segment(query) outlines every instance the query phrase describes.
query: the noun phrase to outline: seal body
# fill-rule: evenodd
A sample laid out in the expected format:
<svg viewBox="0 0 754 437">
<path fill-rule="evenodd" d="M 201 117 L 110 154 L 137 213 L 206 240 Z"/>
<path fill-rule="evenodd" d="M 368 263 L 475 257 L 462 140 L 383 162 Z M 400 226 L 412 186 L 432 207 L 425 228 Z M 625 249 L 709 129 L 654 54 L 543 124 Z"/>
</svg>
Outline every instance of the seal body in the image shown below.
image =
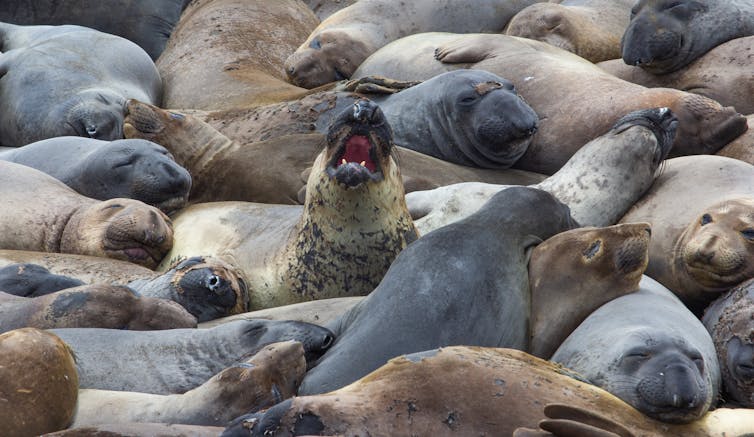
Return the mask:
<svg viewBox="0 0 754 437">
<path fill-rule="evenodd" d="M 251 357 L 228 367 L 199 386 L 182 394 L 161 395 L 131 392 L 86 389 L 80 390 L 73 427 L 79 427 L 119 423 L 154 422 L 215 426 L 222 426 L 239 415 L 269 407 L 295 395 L 297 387 L 306 371 L 306 362 L 301 342 L 287 341 L 265 346 Z"/>
<path fill-rule="evenodd" d="M 605 132 L 624 115 L 635 110 L 662 107 L 669 107 L 679 120 L 677 134 L 670 156 L 713 153 L 747 130 L 745 119 L 732 108 L 724 108 L 719 103 L 699 95 L 668 89 L 650 89 L 618 79 L 591 63 L 571 53 L 542 42 L 504 35 L 429 33 L 409 36 L 385 46 L 364 62 L 354 74 L 355 78 L 373 75 L 382 75 L 401 80 L 422 80 L 452 69 L 465 68 L 483 69 L 504 77 L 512 82 L 520 94 L 540 117 L 537 134 L 525 153 L 514 166 L 521 169 L 552 175 L 582 146 Z"/>
<path fill-rule="evenodd" d="M 0 5 L 0 22 L 4 22 L 22 25 L 54 25 L 71 24 L 83 26 L 123 37 L 137 44 L 149 54 L 152 59 L 157 59 L 162 51 L 172 30 L 188 0 L 107 0 L 94 3 L 78 0 L 9 0 Z"/>
<path fill-rule="evenodd" d="M 185 392 L 200 385 L 250 352 L 256 351 L 260 346 L 281 341 L 294 340 L 303 344 L 308 362 L 321 354 L 334 341 L 331 332 L 316 325 L 299 322 L 256 320 L 245 320 L 226 324 L 210 329 L 179 329 L 164 331 L 127 331 L 93 328 L 72 328 L 50 330 L 69 344 L 76 355 L 81 388 L 87 388 L 160 394 L 172 394 Z M 118 348 L 111 348 L 111 344 L 119 344 Z M 114 373 L 113 369 L 125 369 Z"/>
<path fill-rule="evenodd" d="M 746 0 L 719 1 L 713 0 L 684 0 L 676 3 L 659 0 L 641 0 L 636 3 L 631 12 L 631 20 L 621 40 L 622 58 L 626 64 L 639 66 L 654 74 L 670 73 L 680 69 L 722 43 L 737 38 L 754 35 L 754 1 Z"/>
<path fill-rule="evenodd" d="M 379 367 L 393 357 L 432 348 L 461 344 L 521 348 L 527 348 L 530 299 L 527 266 L 529 251 L 542 240 L 575 226 L 567 207 L 546 192 L 526 187 L 512 187 L 493 196 L 481 210 L 465 219 L 427 234 L 405 249 L 396 259 L 377 288 L 362 301 L 330 325 L 338 337 L 335 344 L 307 374 L 299 390 L 300 394 L 324 393 L 347 385 Z"/>
<path fill-rule="evenodd" d="M 630 21 L 630 12 L 635 0 L 559 0 L 557 1 L 535 3 L 522 10 L 513 17 L 506 28 L 505 34 L 542 41 L 573 53 L 594 63 L 621 57 L 620 42 L 623 34 Z"/>
<path fill-rule="evenodd" d="M 78 391 L 78 378 L 72 351 L 61 339 L 51 333 L 33 328 L 24 328 L 0 334 L 0 377 L 1 385 L 0 393 L 7 401 L 0 410 L 0 431 L 4 435 L 39 435 L 64 429 L 72 422 L 76 407 Z"/>
<path fill-rule="evenodd" d="M 754 147 L 751 146 L 754 144 L 754 131 L 748 131 L 746 132 L 718 151 L 715 155 L 730 157 L 754 165 Z M 754 126 L 754 116 L 750 115 L 747 118 L 747 122 Z"/>
<path fill-rule="evenodd" d="M 84 282 L 67 276 L 54 274 L 41 265 L 29 263 L 13 263 L 0 268 L 0 291 L 17 296 L 26 297 L 37 297 L 65 289 L 84 285 Z"/>
<path fill-rule="evenodd" d="M 5 109 L 0 116 L 0 144 L 7 146 L 20 146 L 48 138 L 62 136 L 81 136 L 104 140 L 122 139 L 123 107 L 126 99 L 133 98 L 156 104 L 161 102 L 162 84 L 158 71 L 149 56 L 137 45 L 123 38 L 78 26 L 19 26 L 3 23 L 0 27 L 0 101 Z"/>
<path fill-rule="evenodd" d="M 32 168 L 18 164 L 0 161 L 0 201 L 5 207 L 0 216 L 0 246 L 4 249 L 14 249 L 81 254 L 114 258 L 137 263 L 153 269 L 172 246 L 172 228 L 166 215 L 159 210 L 136 200 L 119 198 L 103 201 L 99 201 L 82 196 L 52 177 Z M 14 205 L 18 206 L 16 211 L 9 208 Z"/>
<path fill-rule="evenodd" d="M 574 370 L 592 382 L 617 396 L 644 413 L 656 419 L 669 422 L 687 423 L 702 418 L 717 397 L 720 383 L 720 372 L 714 346 L 708 333 L 699 320 L 668 290 L 650 278 L 644 277 L 639 291 L 613 300 L 596 310 L 564 341 L 550 359 Z"/>
<path fill-rule="evenodd" d="M 101 200 L 116 198 L 131 198 L 157 207 L 167 214 L 186 205 L 191 185 L 191 177 L 186 169 L 177 164 L 167 150 L 158 144 L 143 140 L 118 140 L 110 142 L 80 137 L 57 137 L 33 143 L 13 150 L 0 152 L 0 159 L 36 168 L 60 180 L 83 196 Z"/>
<path fill-rule="evenodd" d="M 420 0 L 398 6 L 387 0 L 362 0 L 335 13 L 321 23 L 285 62 L 286 73 L 292 83 L 305 88 L 312 88 L 331 82 L 348 78 L 370 54 L 390 42 L 405 36 L 423 32 L 440 31 L 464 33 L 477 32 L 501 32 L 514 13 L 537 1 L 531 0 L 509 0 L 504 2 L 485 0 L 470 1 Z"/>
</svg>

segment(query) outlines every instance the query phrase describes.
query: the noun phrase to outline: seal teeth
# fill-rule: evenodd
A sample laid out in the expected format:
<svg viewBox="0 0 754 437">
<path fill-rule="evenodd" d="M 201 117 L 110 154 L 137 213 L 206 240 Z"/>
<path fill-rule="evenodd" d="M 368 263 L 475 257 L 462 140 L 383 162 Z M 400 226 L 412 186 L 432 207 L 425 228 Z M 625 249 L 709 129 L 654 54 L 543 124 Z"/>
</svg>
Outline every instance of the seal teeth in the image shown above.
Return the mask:
<svg viewBox="0 0 754 437">
<path fill-rule="evenodd" d="M 365 167 L 366 161 L 363 161 L 359 164 L 363 167 Z"/>
<path fill-rule="evenodd" d="M 343 158 L 341 163 L 344 165 L 348 163 L 347 162 L 345 158 Z"/>
</svg>

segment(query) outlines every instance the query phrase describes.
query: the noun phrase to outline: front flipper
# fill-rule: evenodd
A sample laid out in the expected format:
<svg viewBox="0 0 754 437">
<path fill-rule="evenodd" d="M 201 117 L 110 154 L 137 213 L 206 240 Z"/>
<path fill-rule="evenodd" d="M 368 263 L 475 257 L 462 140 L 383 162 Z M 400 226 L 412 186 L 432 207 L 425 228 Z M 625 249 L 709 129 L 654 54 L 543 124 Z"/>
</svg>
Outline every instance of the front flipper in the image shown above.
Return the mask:
<svg viewBox="0 0 754 437">
<path fill-rule="evenodd" d="M 490 57 L 491 53 L 490 39 L 486 35 L 461 37 L 439 46 L 435 49 L 434 56 L 436 60 L 445 63 L 478 63 Z"/>
<path fill-rule="evenodd" d="M 544 413 L 549 418 L 541 421 L 539 425 L 541 429 L 549 432 L 558 437 L 635 437 L 635 435 L 621 424 L 611 419 L 581 408 L 562 404 L 548 404 L 544 409 Z"/>
<path fill-rule="evenodd" d="M 355 92 L 361 94 L 393 94 L 414 86 L 420 84 L 422 81 L 401 81 L 379 76 L 367 76 L 357 79 L 348 81 L 338 88 L 339 91 L 346 91 Z"/>
</svg>

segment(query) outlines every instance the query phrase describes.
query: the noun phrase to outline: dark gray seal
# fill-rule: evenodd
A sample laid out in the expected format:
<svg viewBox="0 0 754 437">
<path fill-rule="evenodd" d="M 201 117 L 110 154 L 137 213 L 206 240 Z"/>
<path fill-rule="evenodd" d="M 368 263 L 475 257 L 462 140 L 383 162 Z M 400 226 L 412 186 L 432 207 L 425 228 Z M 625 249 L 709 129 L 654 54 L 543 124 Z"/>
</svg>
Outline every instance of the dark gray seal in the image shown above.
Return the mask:
<svg viewBox="0 0 754 437">
<path fill-rule="evenodd" d="M 459 70 L 442 74 L 422 83 L 386 97 L 370 95 L 370 99 L 379 104 L 393 129 L 395 144 L 457 164 L 486 168 L 509 168 L 525 153 L 538 127 L 538 115 L 519 95 L 511 82 L 497 75 L 481 70 Z"/>
<path fill-rule="evenodd" d="M 80 137 L 56 137 L 7 151 L 0 151 L 0 160 L 13 162 L 35 168 L 56 178 L 84 196 L 100 200 L 116 198 L 131 198 L 149 204 L 169 213 L 185 206 L 191 186 L 191 177 L 186 169 L 178 164 L 164 147 L 146 140 L 127 139 L 110 142 Z"/>
<path fill-rule="evenodd" d="M 575 226 L 568 208 L 549 193 L 529 187 L 510 187 L 496 194 L 476 214 L 427 234 L 406 248 L 395 260 L 379 285 L 369 296 L 330 325 L 338 337 L 332 349 L 321 358 L 305 378 L 299 390 L 299 394 L 314 394 L 334 390 L 355 381 L 398 355 L 452 345 L 470 345 L 526 349 L 527 344 L 530 300 L 527 264 L 530 250 L 544 239 Z"/>
<path fill-rule="evenodd" d="M 307 361 L 312 361 L 333 343 L 333 334 L 327 329 L 311 324 L 300 322 L 260 320 L 242 320 L 209 329 L 178 329 L 166 331 L 131 331 L 91 328 L 51 330 L 68 344 L 75 353 L 81 388 L 91 388 L 161 394 L 183 393 L 202 384 L 213 376 L 266 344 L 289 340 L 299 341 L 303 344 Z"/>
<path fill-rule="evenodd" d="M 754 34 L 754 1 L 750 0 L 639 0 L 631 11 L 631 20 L 621 40 L 622 58 L 626 64 L 639 66 L 654 74 L 662 74 L 677 71 L 703 55 L 716 46 L 730 40 Z"/>
<path fill-rule="evenodd" d="M 51 272 L 46 268 L 40 265 L 31 263 L 14 263 L 0 268 L 0 291 L 22 297 L 38 297 L 58 291 L 79 286 L 84 285 L 84 282 L 78 279 L 63 275 L 58 275 Z"/>
<path fill-rule="evenodd" d="M 20 146 L 51 137 L 74 135 L 106 140 L 122 139 L 123 107 L 126 99 L 133 98 L 159 105 L 162 92 L 162 82 L 153 61 L 139 46 L 123 38 L 78 26 L 22 26 L 0 23 L 0 108 L 0 146 Z"/>
<path fill-rule="evenodd" d="M 720 372 L 714 346 L 708 333 L 699 320 L 668 290 L 646 275 L 641 281 L 639 291 L 613 300 L 593 312 L 560 346 L 550 359 L 579 373 L 596 385 L 610 392 L 650 417 L 667 422 L 686 423 L 699 419 L 707 412 L 717 398 L 720 382 Z"/>
</svg>

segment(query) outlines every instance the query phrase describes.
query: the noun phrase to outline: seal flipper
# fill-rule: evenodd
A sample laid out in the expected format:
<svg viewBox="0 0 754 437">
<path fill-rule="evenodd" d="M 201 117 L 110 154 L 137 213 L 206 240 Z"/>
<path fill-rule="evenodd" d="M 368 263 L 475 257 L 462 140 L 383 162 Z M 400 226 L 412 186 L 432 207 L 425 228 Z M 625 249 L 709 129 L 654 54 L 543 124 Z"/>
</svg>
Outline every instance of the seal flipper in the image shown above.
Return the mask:
<svg viewBox="0 0 754 437">
<path fill-rule="evenodd" d="M 549 418 L 541 421 L 539 425 L 541 429 L 549 432 L 556 436 L 568 437 L 573 436 L 614 437 L 618 436 L 623 437 L 635 437 L 634 434 L 618 422 L 582 408 L 561 404 L 547 404 L 544 409 L 544 413 Z"/>
<path fill-rule="evenodd" d="M 483 40 L 476 41 L 477 38 L 471 38 L 463 37 L 441 45 L 436 48 L 434 54 L 435 59 L 443 63 L 469 63 L 471 64 L 480 62 L 488 58 L 490 54 L 490 46 Z"/>
</svg>

